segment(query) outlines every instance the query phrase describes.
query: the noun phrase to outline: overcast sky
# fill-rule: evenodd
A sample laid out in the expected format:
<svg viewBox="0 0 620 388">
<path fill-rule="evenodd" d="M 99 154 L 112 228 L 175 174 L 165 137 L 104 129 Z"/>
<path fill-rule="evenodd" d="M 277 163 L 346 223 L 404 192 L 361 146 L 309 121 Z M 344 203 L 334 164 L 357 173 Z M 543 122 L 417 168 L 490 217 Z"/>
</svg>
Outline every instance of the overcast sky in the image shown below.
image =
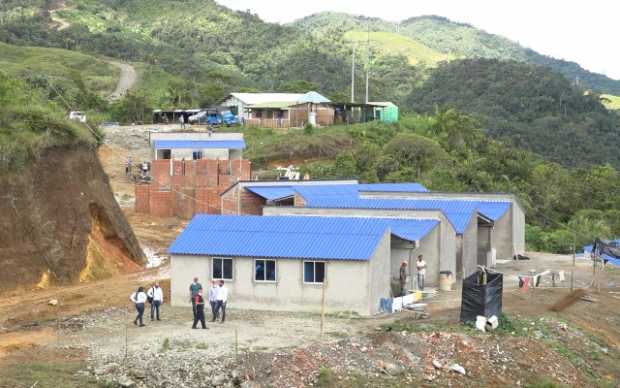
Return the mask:
<svg viewBox="0 0 620 388">
<path fill-rule="evenodd" d="M 620 79 L 620 30 L 617 25 L 620 18 L 620 2 L 616 0 L 563 1 L 555 0 L 522 0 L 518 1 L 486 0 L 383 0 L 379 1 L 357 0 L 215 0 L 219 3 L 233 9 L 242 10 L 249 9 L 266 21 L 284 23 L 321 11 L 336 11 L 382 18 L 391 21 L 398 21 L 414 16 L 434 14 L 447 17 L 452 20 L 468 23 L 492 33 L 502 35 L 546 55 L 577 62 L 586 69 L 605 74 L 616 79 Z"/>
</svg>

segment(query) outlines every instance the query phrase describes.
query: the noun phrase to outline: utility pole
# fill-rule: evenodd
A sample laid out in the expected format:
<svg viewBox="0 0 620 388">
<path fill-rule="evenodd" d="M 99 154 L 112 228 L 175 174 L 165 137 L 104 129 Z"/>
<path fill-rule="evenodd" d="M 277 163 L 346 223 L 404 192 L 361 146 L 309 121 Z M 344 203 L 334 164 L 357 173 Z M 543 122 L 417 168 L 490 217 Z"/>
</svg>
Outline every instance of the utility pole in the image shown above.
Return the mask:
<svg viewBox="0 0 620 388">
<path fill-rule="evenodd" d="M 367 31 L 367 52 L 366 75 L 365 96 L 365 103 L 368 104 L 369 100 L 369 83 L 370 61 L 370 34 L 369 36 L 370 31 L 370 27 L 368 24 Z"/>
<path fill-rule="evenodd" d="M 353 44 L 352 55 L 351 78 L 351 103 L 355 103 L 355 55 L 356 47 L 355 43 Z"/>
</svg>

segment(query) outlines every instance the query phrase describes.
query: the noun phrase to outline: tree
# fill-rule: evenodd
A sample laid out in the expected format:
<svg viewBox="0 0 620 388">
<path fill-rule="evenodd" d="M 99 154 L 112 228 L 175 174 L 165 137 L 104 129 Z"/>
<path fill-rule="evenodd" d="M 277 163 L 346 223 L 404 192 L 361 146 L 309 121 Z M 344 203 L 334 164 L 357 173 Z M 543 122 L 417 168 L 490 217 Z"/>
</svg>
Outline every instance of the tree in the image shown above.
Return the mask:
<svg viewBox="0 0 620 388">
<path fill-rule="evenodd" d="M 391 158 L 398 164 L 399 168 L 404 167 L 413 168 L 415 172 L 414 176 L 416 179 L 420 178 L 423 172 L 428 170 L 437 163 L 448 157 L 442 147 L 436 141 L 411 133 L 400 133 L 384 146 L 384 154 Z"/>
</svg>

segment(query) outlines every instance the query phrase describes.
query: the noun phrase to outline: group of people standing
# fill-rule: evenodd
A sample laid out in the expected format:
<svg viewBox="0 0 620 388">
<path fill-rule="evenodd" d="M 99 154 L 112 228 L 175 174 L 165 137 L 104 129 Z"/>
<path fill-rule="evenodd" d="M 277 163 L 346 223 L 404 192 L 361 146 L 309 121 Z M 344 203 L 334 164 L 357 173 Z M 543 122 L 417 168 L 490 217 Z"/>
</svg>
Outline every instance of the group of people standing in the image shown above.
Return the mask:
<svg viewBox="0 0 620 388">
<path fill-rule="evenodd" d="M 139 287 L 136 292 L 131 294 L 130 299 L 135 305 L 137 315 L 133 322 L 135 326 L 143 327 L 145 326 L 143 322 L 143 317 L 145 309 L 145 304 L 148 302 L 150 306 L 150 317 L 151 321 L 155 320 L 160 321 L 160 310 L 161 306 L 164 302 L 164 298 L 163 291 L 158 282 L 157 282 L 151 286 L 147 292 L 144 291 L 144 287 Z"/>
<path fill-rule="evenodd" d="M 228 295 L 228 291 L 224 284 L 224 280 L 213 280 L 208 291 L 208 300 L 211 307 L 212 317 L 211 323 L 219 319 L 221 311 L 221 323 L 225 322 L 226 314 L 226 307 Z M 200 322 L 203 329 L 207 329 L 205 319 L 204 309 L 205 303 L 203 296 L 203 286 L 198 282 L 198 278 L 194 278 L 192 283 L 189 288 L 194 318 L 192 329 L 197 329 L 198 322 Z"/>
<path fill-rule="evenodd" d="M 144 327 L 143 317 L 146 303 L 150 303 L 150 315 L 151 321 L 155 320 L 160 321 L 160 309 L 164 301 L 163 291 L 157 281 L 146 293 L 143 287 L 139 287 L 136 292 L 130 294 L 130 300 L 134 303 L 137 313 L 136 317 L 133 322 L 135 326 Z M 220 322 L 223 323 L 226 318 L 226 307 L 228 296 L 228 291 L 224 284 L 224 280 L 213 280 L 208 291 L 208 299 L 211 309 L 213 322 L 221 318 Z M 207 329 L 205 315 L 204 311 L 205 301 L 203 297 L 203 288 L 196 277 L 190 285 L 189 289 L 192 306 L 193 316 L 193 322 L 192 329 L 197 329 L 197 324 L 200 322 L 203 329 Z"/>
<path fill-rule="evenodd" d="M 423 258 L 423 255 L 419 255 L 416 262 L 417 278 L 417 286 L 418 290 L 422 291 L 424 290 L 426 269 L 427 265 Z M 400 268 L 399 273 L 399 281 L 401 290 L 401 296 L 406 295 L 407 291 L 407 280 L 408 276 L 407 269 L 408 261 L 403 261 Z"/>
</svg>

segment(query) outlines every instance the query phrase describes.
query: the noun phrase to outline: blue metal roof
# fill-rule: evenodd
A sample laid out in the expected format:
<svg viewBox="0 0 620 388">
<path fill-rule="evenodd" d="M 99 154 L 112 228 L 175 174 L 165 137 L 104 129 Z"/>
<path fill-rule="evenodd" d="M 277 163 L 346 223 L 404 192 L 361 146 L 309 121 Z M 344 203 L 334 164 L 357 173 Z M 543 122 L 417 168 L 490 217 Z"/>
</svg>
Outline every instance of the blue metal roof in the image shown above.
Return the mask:
<svg viewBox="0 0 620 388">
<path fill-rule="evenodd" d="M 390 226 L 392 235 L 394 235 L 402 239 L 410 241 L 417 241 L 423 238 L 439 224 L 439 220 L 427 219 L 391 219 L 381 218 Z"/>
<path fill-rule="evenodd" d="M 280 199 L 294 196 L 295 192 L 290 186 L 245 186 L 246 189 L 268 200 L 276 200 Z"/>
<path fill-rule="evenodd" d="M 213 148 L 230 149 L 245 149 L 245 141 L 241 139 L 237 140 L 154 140 L 154 149 L 191 149 L 196 150 Z"/>
<path fill-rule="evenodd" d="M 479 212 L 488 218 L 495 222 L 503 216 L 511 207 L 512 203 L 508 201 L 476 201 L 477 207 Z"/>
<path fill-rule="evenodd" d="M 422 185 L 418 183 L 374 183 L 370 184 L 358 184 L 359 191 L 363 192 L 366 191 L 370 192 L 374 191 L 379 192 L 430 192 L 427 188 Z"/>
<path fill-rule="evenodd" d="M 382 209 L 431 210 L 438 210 L 443 212 L 453 226 L 457 233 L 462 234 L 469 224 L 473 216 L 478 212 L 495 222 L 504 215 L 511 205 L 510 201 L 482 201 L 462 199 L 445 199 L 441 198 L 423 199 L 414 198 L 404 199 L 360 198 L 360 192 L 373 191 L 410 192 L 414 191 L 427 192 L 425 187 L 416 183 L 388 184 L 381 183 L 377 184 L 340 185 L 330 186 L 296 186 L 295 190 L 304 198 L 306 207 L 319 208 L 357 208 Z"/>
<path fill-rule="evenodd" d="M 335 260 L 367 260 L 371 257 L 384 234 L 390 228 L 394 229 L 392 233 L 401 238 L 413 241 L 421 239 L 438 224 L 438 220 L 397 219 L 348 217 L 300 216 L 231 216 L 197 215 L 169 248 L 170 254 L 290 258 L 301 258 Z"/>
<path fill-rule="evenodd" d="M 297 188 L 297 191 L 303 196 L 306 203 L 306 207 L 319 208 L 349 208 L 378 209 L 411 210 L 435 210 L 442 211 L 453 226 L 456 232 L 460 234 L 464 232 L 474 215 L 477 214 L 477 203 L 473 201 L 458 201 L 438 199 L 372 199 L 360 198 L 353 196 L 338 196 L 314 195 L 304 188 Z"/>
</svg>

